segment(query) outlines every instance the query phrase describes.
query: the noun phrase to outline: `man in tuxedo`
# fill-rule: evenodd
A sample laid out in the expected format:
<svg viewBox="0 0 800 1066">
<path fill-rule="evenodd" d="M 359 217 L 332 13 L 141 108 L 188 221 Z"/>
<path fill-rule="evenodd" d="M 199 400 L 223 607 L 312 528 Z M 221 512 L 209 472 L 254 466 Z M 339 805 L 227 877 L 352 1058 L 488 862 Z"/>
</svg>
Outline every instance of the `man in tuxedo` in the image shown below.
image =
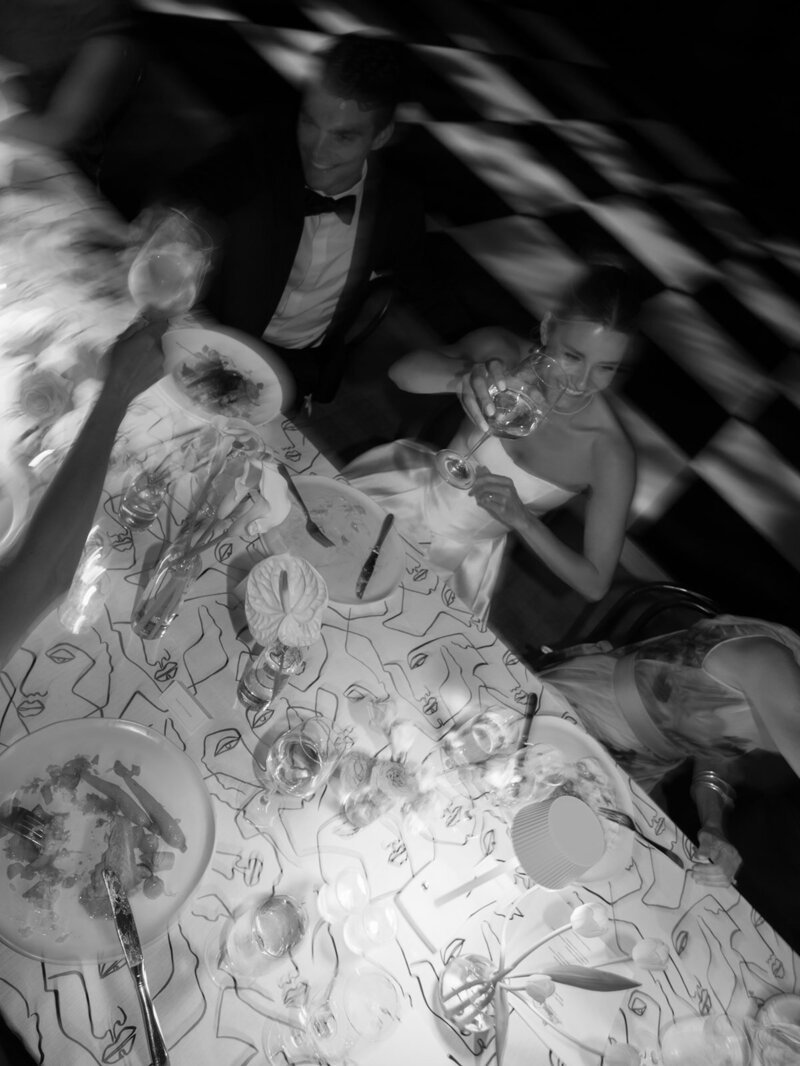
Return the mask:
<svg viewBox="0 0 800 1066">
<path fill-rule="evenodd" d="M 317 66 L 303 92 L 296 120 L 285 125 L 285 110 L 273 99 L 267 128 L 241 139 L 207 162 L 184 189 L 219 225 L 219 258 L 205 303 L 220 321 L 262 338 L 283 357 L 295 379 L 299 397 L 331 400 L 345 368 L 345 341 L 373 283 L 380 278 L 401 288 L 413 287 L 422 256 L 424 217 L 420 198 L 412 187 L 381 163 L 378 152 L 392 137 L 394 114 L 401 90 L 401 46 L 387 39 L 351 34 L 338 38 L 317 58 Z"/>
</svg>

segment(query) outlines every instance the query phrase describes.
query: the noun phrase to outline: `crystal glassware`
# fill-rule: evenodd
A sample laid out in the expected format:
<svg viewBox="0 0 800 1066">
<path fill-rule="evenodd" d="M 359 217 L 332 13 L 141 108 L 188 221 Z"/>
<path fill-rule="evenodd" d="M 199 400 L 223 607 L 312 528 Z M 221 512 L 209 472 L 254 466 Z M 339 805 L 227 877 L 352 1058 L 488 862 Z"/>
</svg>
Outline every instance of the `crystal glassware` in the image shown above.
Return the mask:
<svg viewBox="0 0 800 1066">
<path fill-rule="evenodd" d="M 156 640 L 162 637 L 178 613 L 186 591 L 199 574 L 202 566 L 199 553 L 187 553 L 180 545 L 171 545 L 162 556 L 148 584 L 141 601 L 134 611 L 131 621 L 133 631 L 144 640 Z"/>
<path fill-rule="evenodd" d="M 255 773 L 263 789 L 248 808 L 248 818 L 257 826 L 271 824 L 270 806 L 275 794 L 295 797 L 301 800 L 308 800 L 326 783 L 340 756 L 337 731 L 322 718 L 310 718 L 281 734 L 268 748 L 264 764 L 255 763 Z"/>
<path fill-rule="evenodd" d="M 111 549 L 107 536 L 100 526 L 94 526 L 88 535 L 81 558 L 69 589 L 58 610 L 58 617 L 61 625 L 69 631 L 76 634 L 88 628 L 99 618 L 108 595 L 109 578 L 107 572 L 107 564 Z"/>
<path fill-rule="evenodd" d="M 494 414 L 486 419 L 488 427 L 464 455 L 450 449 L 439 450 L 434 457 L 435 469 L 445 481 L 457 488 L 469 489 L 475 481 L 476 467 L 471 458 L 490 436 L 512 439 L 528 436 L 543 423 L 559 400 L 567 386 L 567 377 L 561 365 L 554 358 L 536 352 L 505 373 L 505 389 L 499 390 L 493 385 L 489 389 L 495 409 Z"/>
<path fill-rule="evenodd" d="M 363 955 L 374 949 L 392 942 L 396 937 L 398 924 L 396 908 L 391 900 L 378 900 L 370 903 L 362 909 L 347 916 L 343 926 L 343 938 L 346 945 L 354 954 Z"/>
<path fill-rule="evenodd" d="M 132 530 L 143 530 L 152 524 L 160 509 L 169 485 L 169 478 L 167 472 L 143 471 L 135 477 L 122 496 L 119 508 L 119 519 Z"/>
<path fill-rule="evenodd" d="M 514 751 L 519 741 L 522 724 L 522 719 L 519 713 L 512 709 L 503 705 L 496 705 L 479 712 L 463 725 L 447 734 L 442 743 L 446 758 L 456 766 L 473 765 L 482 763 L 493 757 L 507 755 Z"/>
<path fill-rule="evenodd" d="M 318 911 L 323 920 L 329 923 L 341 921 L 349 915 L 361 910 L 369 903 L 369 886 L 362 868 L 352 866 L 339 871 L 333 879 L 324 883 L 319 890 L 317 901 Z"/>
<path fill-rule="evenodd" d="M 331 1066 L 351 1062 L 350 1055 L 385 1039 L 394 1031 L 401 1017 L 402 999 L 398 985 L 388 974 L 375 968 L 365 967 L 357 971 L 344 975 L 334 982 L 328 993 L 314 999 L 308 1008 L 300 1012 L 297 1026 L 282 1026 L 268 1021 L 262 1035 L 262 1046 L 268 1063 L 280 1066 L 287 1064 L 325 1064 Z"/>
<path fill-rule="evenodd" d="M 491 981 L 495 974 L 495 968 L 490 959 L 474 954 L 453 956 L 443 969 L 438 982 L 439 1003 L 445 1018 L 461 1031 L 468 1033 L 483 1033 L 491 1030 L 494 1026 L 494 1004 L 490 1001 L 483 1010 L 474 1014 L 470 995 L 472 987 L 454 996 L 449 996 L 454 990 L 471 982 Z M 463 1021 L 465 1015 L 470 1015 L 469 1020 Z"/>
<path fill-rule="evenodd" d="M 195 305 L 200 297 L 203 281 L 211 261 L 213 246 L 207 233 L 184 213 L 176 209 L 170 209 L 159 222 L 138 251 L 129 269 L 128 287 L 133 300 L 143 313 L 151 317 L 157 316 L 168 317 L 185 313 Z"/>
<path fill-rule="evenodd" d="M 281 641 L 277 640 L 250 659 L 239 682 L 237 690 L 237 698 L 247 710 L 256 712 L 265 710 L 289 678 L 301 672 L 304 665 L 303 655 L 301 649 L 284 645 Z"/>
<path fill-rule="evenodd" d="M 307 927 L 307 915 L 303 904 L 291 895 L 274 894 L 244 911 L 230 924 L 222 941 L 215 933 L 207 943 L 206 961 L 210 974 L 217 984 L 224 984 L 230 976 L 238 980 L 256 979 L 269 970 L 276 961 L 288 955 L 303 940 Z"/>
</svg>

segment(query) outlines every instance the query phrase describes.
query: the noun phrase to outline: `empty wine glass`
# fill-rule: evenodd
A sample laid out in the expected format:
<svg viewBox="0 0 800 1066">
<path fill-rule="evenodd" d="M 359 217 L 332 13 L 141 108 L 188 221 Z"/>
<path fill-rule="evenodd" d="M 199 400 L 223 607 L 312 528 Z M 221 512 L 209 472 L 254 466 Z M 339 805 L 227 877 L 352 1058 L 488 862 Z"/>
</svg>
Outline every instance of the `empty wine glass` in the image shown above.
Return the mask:
<svg viewBox="0 0 800 1066">
<path fill-rule="evenodd" d="M 290 895 L 274 894 L 246 909 L 227 926 L 221 939 L 217 932 L 210 937 L 205 949 L 205 962 L 212 978 L 219 986 L 228 983 L 231 976 L 238 981 L 254 980 L 266 972 L 278 960 L 289 954 L 302 940 L 307 927 L 307 914 L 302 903 Z"/>
<path fill-rule="evenodd" d="M 213 247 L 210 238 L 200 226 L 181 211 L 170 208 L 138 251 L 129 269 L 128 286 L 132 298 L 141 311 L 151 317 L 170 317 L 188 312 L 198 301 L 206 272 L 211 261 Z"/>
<path fill-rule="evenodd" d="M 282 1066 L 286 1064 L 323 1063 L 333 1066 L 349 1061 L 350 1054 L 387 1038 L 396 1027 L 401 1017 L 402 1000 L 399 986 L 388 974 L 375 968 L 363 967 L 336 980 L 326 993 L 312 1001 L 308 1008 L 299 1012 L 297 1026 L 284 1026 L 268 1021 L 262 1035 L 262 1046 L 268 1063 Z"/>
<path fill-rule="evenodd" d="M 476 470 L 471 458 L 491 435 L 510 439 L 528 436 L 543 423 L 559 400 L 567 386 L 567 376 L 559 363 L 552 357 L 536 352 L 506 372 L 505 387 L 501 390 L 492 385 L 489 390 L 496 412 L 487 418 L 488 428 L 464 455 L 450 449 L 440 450 L 434 457 L 435 468 L 442 478 L 455 487 L 467 489 L 474 483 Z"/>
<path fill-rule="evenodd" d="M 268 749 L 264 765 L 255 764 L 255 773 L 263 789 L 248 808 L 248 818 L 257 826 L 271 824 L 271 802 L 276 793 L 304 800 L 311 798 L 327 781 L 339 758 L 342 742 L 339 732 L 321 718 L 308 719 L 278 736 Z"/>
<path fill-rule="evenodd" d="M 494 1028 L 494 1003 L 491 999 L 482 1010 L 474 1014 L 472 998 L 477 981 L 492 981 L 497 970 L 489 958 L 473 954 L 453 956 L 446 964 L 440 976 L 438 984 L 438 993 L 440 1006 L 446 1019 L 462 1032 L 478 1034 L 486 1032 Z"/>
</svg>

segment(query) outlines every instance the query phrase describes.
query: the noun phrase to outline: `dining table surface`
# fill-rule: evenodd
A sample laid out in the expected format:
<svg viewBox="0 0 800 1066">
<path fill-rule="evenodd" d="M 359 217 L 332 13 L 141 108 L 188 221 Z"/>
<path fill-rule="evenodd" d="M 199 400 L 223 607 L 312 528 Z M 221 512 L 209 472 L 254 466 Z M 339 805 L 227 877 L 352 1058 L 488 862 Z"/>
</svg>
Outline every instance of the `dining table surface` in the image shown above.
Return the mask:
<svg viewBox="0 0 800 1066">
<path fill-rule="evenodd" d="M 569 931 L 548 961 L 614 963 L 635 980 L 635 987 L 611 994 L 570 989 L 544 1004 L 507 996 L 502 1058 L 506 1066 L 563 1061 L 571 1066 L 599 1063 L 610 1042 L 639 1049 L 642 1062 L 657 1062 L 659 1036 L 674 1019 L 723 1013 L 741 1022 L 777 993 L 798 991 L 798 958 L 734 887 L 710 888 L 689 873 L 694 847 L 647 795 L 618 770 L 627 804 L 642 830 L 678 855 L 681 865 L 631 838 L 622 865 L 606 878 L 549 892 L 523 873 L 509 841 L 509 813 L 482 775 L 454 771 L 445 757 L 444 738 L 479 711 L 500 704 L 521 716 L 536 702 L 531 739 L 548 716 L 581 727 L 562 699 L 489 630 L 479 626 L 409 539 L 400 539 L 403 562 L 400 584 L 382 600 L 326 606 L 319 638 L 266 712 L 247 711 L 237 700 L 237 686 L 254 650 L 242 604 L 246 575 L 266 554 L 264 540 L 241 523 L 208 551 L 173 623 L 159 640 L 143 640 L 132 630 L 131 615 L 158 557 L 193 505 L 204 468 L 181 463 L 188 440 L 236 441 L 242 425 L 205 416 L 158 384 L 133 402 L 115 443 L 95 521 L 105 534 L 107 583 L 101 612 L 79 633 L 64 627 L 54 606 L 0 672 L 0 759 L 23 758 L 37 732 L 74 720 L 138 723 L 178 767 L 193 764 L 214 812 L 207 862 L 167 929 L 143 948 L 148 977 L 173 1066 L 241 1066 L 265 1062 L 260 1042 L 263 1027 L 355 967 L 367 965 L 390 974 L 400 989 L 401 1021 L 384 1041 L 360 1049 L 355 1062 L 382 1066 L 484 1064 L 499 1061 L 495 1033 L 465 1034 L 445 1018 L 436 990 L 443 967 L 457 954 L 477 954 L 499 967 L 525 943 L 561 925 L 580 904 L 602 904 L 612 919 L 609 935 L 587 954 Z M 0 149 L 0 428 L 4 470 L 21 485 L 28 515 L 51 478 L 98 392 L 99 356 L 136 314 L 127 291 L 125 250 L 97 236 L 125 232 L 108 204 L 60 157 L 10 144 Z M 40 959 L 0 925 L 0 1011 L 37 1061 L 54 1066 L 151 1062 L 133 983 L 122 958 Z M 355 751 L 415 768 L 434 798 L 417 809 L 403 801 L 360 829 L 347 821 L 333 786 L 304 801 L 280 796 L 266 824 L 251 816 L 263 790 L 254 768 L 265 738 L 314 716 L 335 724 Z M 301 899 L 309 917 L 307 935 L 289 957 L 252 980 L 211 979 L 208 950 L 243 909 L 275 892 Z M 372 899 L 395 906 L 396 934 L 359 956 L 345 943 L 339 923 L 324 920 L 315 905 L 320 888 L 350 866 L 365 873 Z M 292 421 L 280 415 L 258 428 L 264 464 L 283 462 L 294 475 L 340 476 Z M 165 504 L 150 528 L 134 532 L 119 519 L 120 499 L 135 473 L 172 461 L 172 476 Z M 414 911 L 414 887 L 425 872 L 444 891 L 456 889 L 488 862 L 503 866 L 495 881 L 459 895 L 434 919 Z M 637 967 L 629 961 L 630 946 L 642 940 L 666 945 L 661 965 Z M 26 383 L 46 371 L 43 407 L 19 402 Z M 13 891 L 3 856 L 0 895 Z M 165 797 L 180 786 L 178 776 L 163 783 Z M 133 912 L 141 916 L 148 902 L 139 894 Z"/>
</svg>

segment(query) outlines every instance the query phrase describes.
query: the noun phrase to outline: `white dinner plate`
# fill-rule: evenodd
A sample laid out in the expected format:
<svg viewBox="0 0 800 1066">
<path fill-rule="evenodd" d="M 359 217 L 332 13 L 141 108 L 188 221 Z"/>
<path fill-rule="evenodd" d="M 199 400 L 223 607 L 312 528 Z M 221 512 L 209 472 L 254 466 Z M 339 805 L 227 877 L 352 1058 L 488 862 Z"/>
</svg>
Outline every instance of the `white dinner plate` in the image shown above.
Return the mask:
<svg viewBox="0 0 800 1066">
<path fill-rule="evenodd" d="M 330 602 L 342 605 L 373 604 L 384 599 L 399 585 L 404 572 L 405 554 L 401 539 L 393 526 L 384 542 L 376 566 L 361 600 L 356 597 L 356 582 L 377 538 L 386 512 L 372 499 L 346 482 L 315 475 L 301 475 L 293 479 L 312 516 L 323 531 L 335 543 L 333 548 L 323 547 L 309 535 L 305 527 L 305 517 L 296 500 L 292 499 L 290 513 L 275 531 L 286 546 L 286 550 L 307 560 L 323 577 L 327 584 Z"/>
<path fill-rule="evenodd" d="M 629 786 L 626 777 L 603 746 L 586 732 L 565 719 L 553 716 L 540 714 L 533 719 L 527 744 L 543 743 L 551 745 L 562 753 L 571 764 L 585 757 L 593 757 L 599 763 L 615 793 L 615 808 L 636 817 Z M 576 879 L 576 883 L 585 884 L 611 878 L 629 865 L 633 847 L 633 833 L 615 824 L 609 835 L 610 840 L 602 857 L 582 876 Z"/>
<path fill-rule="evenodd" d="M 256 339 L 235 330 L 192 327 L 170 329 L 163 337 L 166 376 L 158 384 L 169 400 L 207 421 L 221 417 L 242 420 L 256 426 L 270 422 L 280 414 L 288 375 L 282 361 Z M 213 398 L 228 384 L 236 385 L 237 395 L 229 393 Z M 198 384 L 196 379 L 203 374 L 214 376 L 202 384 Z"/>
<path fill-rule="evenodd" d="M 12 798 L 29 809 L 39 803 L 48 811 L 69 810 L 68 862 L 72 871 L 77 867 L 76 856 L 90 869 L 102 856 L 108 831 L 106 822 L 64 804 L 58 792 L 49 795 L 41 789 L 49 779 L 48 766 L 62 765 L 75 756 L 98 757 L 94 772 L 105 780 L 125 787 L 123 779 L 112 771 L 115 760 L 140 766 L 139 782 L 178 820 L 187 845 L 183 852 L 159 840 L 159 850 L 174 853 L 174 868 L 161 874 L 166 893 L 151 900 L 140 890 L 131 893 L 131 905 L 143 945 L 153 941 L 169 928 L 201 880 L 213 854 L 215 830 L 212 804 L 199 770 L 188 757 L 163 736 L 136 722 L 104 719 L 81 719 L 55 723 L 19 740 L 0 753 L 0 804 Z M 0 940 L 28 956 L 49 961 L 77 963 L 114 959 L 122 954 L 113 922 L 91 917 L 78 901 L 80 885 L 88 873 L 73 887 L 62 888 L 50 906 L 39 909 L 22 895 L 36 882 L 17 877 L 7 854 L 11 837 L 0 837 Z M 81 780 L 76 791 L 82 798 L 92 790 Z"/>
</svg>

